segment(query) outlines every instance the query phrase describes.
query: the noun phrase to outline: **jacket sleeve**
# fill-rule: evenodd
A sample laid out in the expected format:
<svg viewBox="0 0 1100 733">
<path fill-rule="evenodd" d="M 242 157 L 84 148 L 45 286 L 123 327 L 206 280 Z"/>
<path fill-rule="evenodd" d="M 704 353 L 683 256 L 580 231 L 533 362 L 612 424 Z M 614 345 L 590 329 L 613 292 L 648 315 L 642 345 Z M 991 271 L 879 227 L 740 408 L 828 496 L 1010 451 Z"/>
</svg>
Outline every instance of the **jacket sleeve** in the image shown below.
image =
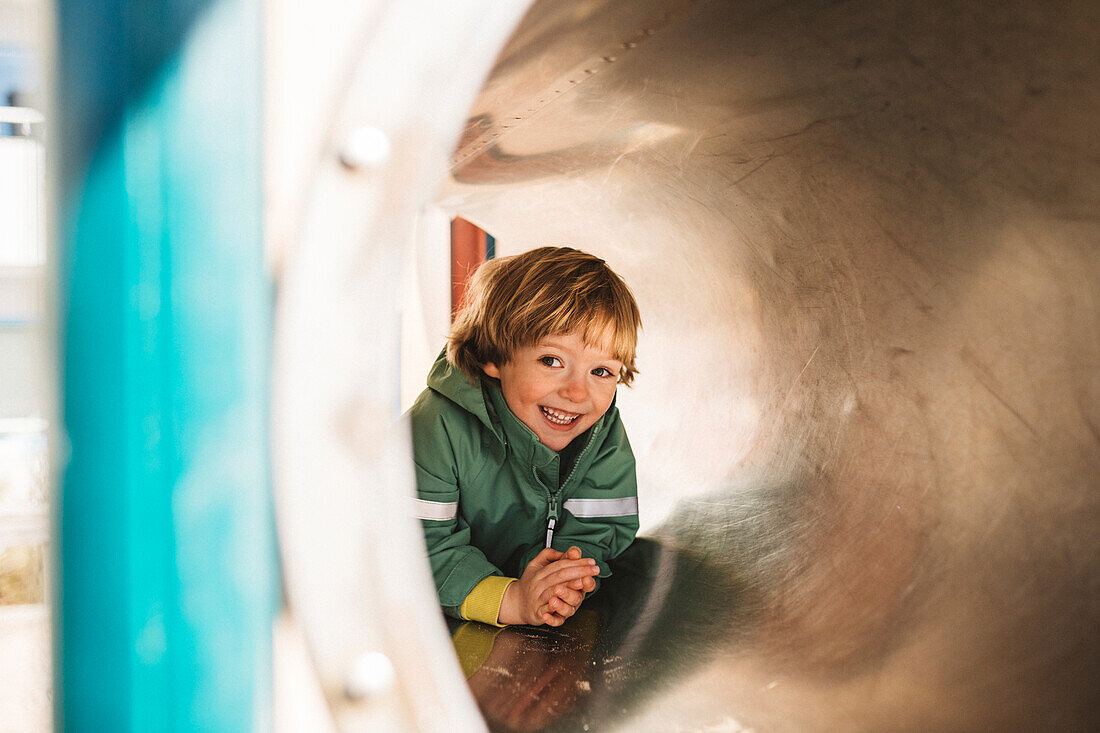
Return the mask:
<svg viewBox="0 0 1100 733">
<path fill-rule="evenodd" d="M 431 568 L 441 605 L 452 615 L 459 617 L 458 608 L 478 583 L 487 577 L 503 575 L 479 549 L 471 545 L 471 530 L 461 514 L 461 489 L 459 461 L 450 432 L 468 427 L 449 421 L 445 412 L 422 396 L 410 411 L 415 469 L 417 484 L 416 514 L 422 524 Z M 442 401 L 442 397 L 434 396 L 434 402 Z"/>
<path fill-rule="evenodd" d="M 635 460 L 624 428 L 616 411 L 608 427 L 608 432 L 593 463 L 586 472 L 576 490 L 571 491 L 563 506 L 551 546 L 562 552 L 574 545 L 581 549 L 585 557 L 594 557 L 600 565 L 600 578 L 612 575 L 607 561 L 617 557 L 633 542 L 639 527 Z M 541 548 L 534 548 L 524 559 L 526 565 Z"/>
</svg>

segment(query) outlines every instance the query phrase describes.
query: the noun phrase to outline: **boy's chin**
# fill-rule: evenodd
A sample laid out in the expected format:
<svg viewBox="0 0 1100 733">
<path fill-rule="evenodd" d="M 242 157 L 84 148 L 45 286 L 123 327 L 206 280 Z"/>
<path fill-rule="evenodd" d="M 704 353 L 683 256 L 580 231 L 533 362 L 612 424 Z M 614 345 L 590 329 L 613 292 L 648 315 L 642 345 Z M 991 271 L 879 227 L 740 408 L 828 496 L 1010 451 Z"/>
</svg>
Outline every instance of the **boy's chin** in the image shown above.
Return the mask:
<svg viewBox="0 0 1100 733">
<path fill-rule="evenodd" d="M 578 434 L 584 431 L 576 431 L 574 430 L 567 433 L 544 435 L 540 436 L 540 442 L 547 447 L 556 452 L 562 450 L 569 445 Z"/>
</svg>

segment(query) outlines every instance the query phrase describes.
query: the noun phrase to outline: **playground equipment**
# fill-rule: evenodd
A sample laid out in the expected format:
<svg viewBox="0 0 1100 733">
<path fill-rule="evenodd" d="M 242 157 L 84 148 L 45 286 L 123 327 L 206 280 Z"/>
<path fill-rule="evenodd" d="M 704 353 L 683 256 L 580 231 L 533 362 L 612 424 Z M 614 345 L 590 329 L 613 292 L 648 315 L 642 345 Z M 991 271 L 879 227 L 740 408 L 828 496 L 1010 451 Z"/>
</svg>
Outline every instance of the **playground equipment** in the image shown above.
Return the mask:
<svg viewBox="0 0 1100 733">
<path fill-rule="evenodd" d="M 1094 122 L 1100 110 L 1100 12 L 1093 2 L 998 6 L 967 3 L 710 1 L 404 2 L 314 6 L 300 24 L 289 7 L 272 11 L 266 218 L 278 288 L 273 356 L 272 448 L 280 549 L 289 605 L 299 621 L 333 717 L 342 729 L 478 729 L 484 726 L 453 657 L 405 502 L 412 492 L 407 441 L 387 428 L 400 411 L 402 305 L 429 299 L 431 252 L 415 242 L 426 207 L 462 216 L 495 235 L 500 255 L 547 243 L 571 244 L 601 255 L 633 286 L 645 319 L 637 387 L 621 391 L 620 404 L 638 458 L 643 528 L 649 535 L 594 602 L 605 623 L 595 640 L 535 632 L 508 637 L 518 654 L 476 688 L 492 727 L 666 730 L 1092 729 L 1100 717 L 1094 690 L 1100 670 L 1100 490 L 1100 288 L 1100 169 Z M 254 538 L 264 464 L 258 428 L 239 474 L 250 487 L 231 537 Z M 258 227 L 258 202 L 248 198 L 246 225 L 186 239 L 208 257 L 223 256 Z M 132 114 L 110 149 L 126 175 L 143 170 L 144 114 Z M 249 590 L 247 637 L 259 639 L 272 586 L 253 587 L 228 570 L 247 560 L 236 544 L 223 581 Z M 524 675 L 541 672 L 573 690 L 566 700 L 541 691 L 516 710 Z M 194 88 L 149 73 L 129 99 L 162 100 Z M 245 289 L 232 333 L 262 326 L 263 299 Z M 182 19 L 192 34 L 214 28 L 233 3 L 211 3 Z M 256 139 L 211 152 L 253 164 Z M 248 384 L 262 345 L 231 359 Z M 218 32 L 204 41 L 238 53 L 237 34 Z M 553 643 L 579 665 L 551 668 Z M 311 86 L 278 83 L 281 73 L 318 80 Z M 324 54 L 290 30 L 327 39 Z M 254 248 L 241 272 L 262 271 Z M 257 396 L 246 414 L 264 413 Z"/>
</svg>

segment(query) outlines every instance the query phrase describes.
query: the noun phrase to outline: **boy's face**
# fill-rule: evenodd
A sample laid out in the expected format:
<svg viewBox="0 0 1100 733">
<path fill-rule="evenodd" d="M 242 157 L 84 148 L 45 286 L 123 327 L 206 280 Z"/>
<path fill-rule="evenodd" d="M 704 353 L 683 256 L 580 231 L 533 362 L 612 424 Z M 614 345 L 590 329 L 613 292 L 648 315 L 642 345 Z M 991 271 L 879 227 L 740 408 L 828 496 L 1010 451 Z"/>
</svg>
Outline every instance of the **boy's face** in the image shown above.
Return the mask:
<svg viewBox="0 0 1100 733">
<path fill-rule="evenodd" d="M 500 380 L 503 395 L 511 411 L 536 434 L 541 443 L 555 451 L 561 451 L 574 438 L 589 428 L 606 412 L 612 401 L 622 365 L 605 348 L 586 345 L 578 332 L 564 335 L 548 336 L 533 346 L 519 348 L 507 363 L 500 365 L 489 363 L 484 366 L 485 373 Z"/>
</svg>

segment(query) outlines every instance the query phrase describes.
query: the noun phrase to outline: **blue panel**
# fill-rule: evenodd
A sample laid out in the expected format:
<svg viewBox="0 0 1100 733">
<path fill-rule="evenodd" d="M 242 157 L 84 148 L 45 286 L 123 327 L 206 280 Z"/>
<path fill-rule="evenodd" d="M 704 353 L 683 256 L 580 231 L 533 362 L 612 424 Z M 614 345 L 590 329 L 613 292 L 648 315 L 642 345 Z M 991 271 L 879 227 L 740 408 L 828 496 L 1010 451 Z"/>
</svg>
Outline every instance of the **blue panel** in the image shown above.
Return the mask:
<svg viewBox="0 0 1100 733">
<path fill-rule="evenodd" d="M 266 434 L 271 288 L 264 270 L 261 233 L 259 11 L 255 0 L 220 2 L 93 2 L 66 0 L 59 4 L 59 81 L 62 176 L 61 268 L 64 327 L 64 421 L 72 452 L 59 495 L 58 726 L 73 730 L 265 730 L 271 728 L 271 623 L 278 601 Z"/>
</svg>

